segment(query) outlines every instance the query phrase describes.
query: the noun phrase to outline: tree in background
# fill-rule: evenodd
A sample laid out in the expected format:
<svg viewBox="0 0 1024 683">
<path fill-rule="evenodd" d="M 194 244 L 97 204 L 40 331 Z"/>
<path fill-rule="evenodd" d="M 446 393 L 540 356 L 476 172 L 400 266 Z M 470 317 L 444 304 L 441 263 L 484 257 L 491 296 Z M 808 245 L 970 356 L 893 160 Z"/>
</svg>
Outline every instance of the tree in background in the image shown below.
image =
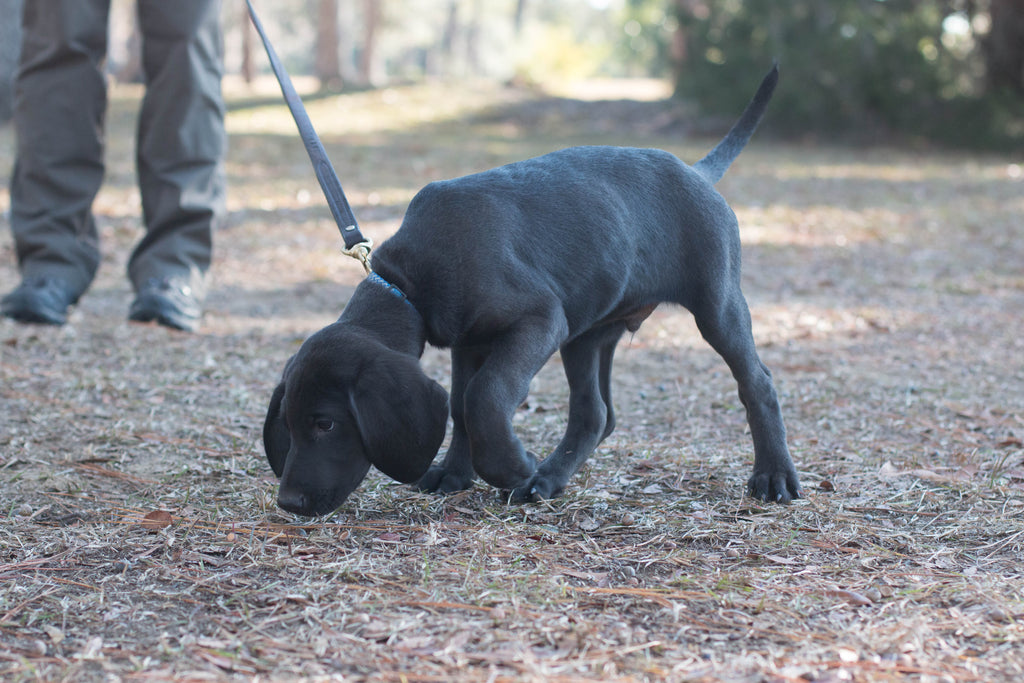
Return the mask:
<svg viewBox="0 0 1024 683">
<path fill-rule="evenodd" d="M 320 82 L 322 88 L 340 88 L 342 84 L 341 66 L 339 48 L 338 0 L 318 0 L 317 7 L 317 26 L 315 48 L 315 74 Z"/>
<path fill-rule="evenodd" d="M 384 0 L 364 0 L 363 13 L 363 39 L 360 56 L 358 63 L 358 77 L 360 85 L 371 85 L 375 79 L 374 68 L 377 56 L 379 29 L 383 15 L 383 6 Z"/>
<path fill-rule="evenodd" d="M 990 90 L 1008 89 L 1024 96 L 1024 0 L 990 0 L 988 36 L 983 40 L 982 45 L 986 63 L 987 84 Z"/>
<path fill-rule="evenodd" d="M 615 16 L 615 21 L 620 25 L 613 57 L 617 64 L 618 75 L 663 76 L 670 71 L 675 61 L 675 39 L 685 34 L 678 30 L 678 19 L 672 2 L 661 0 L 625 0 L 621 9 Z"/>
<path fill-rule="evenodd" d="M 1022 117 L 1020 56 L 1024 46 L 1011 26 L 1024 15 L 1024 0 L 791 0 L 785 4 L 729 0 L 673 0 L 684 45 L 675 71 L 677 93 L 697 101 L 705 111 L 726 115 L 742 107 L 748 91 L 775 58 L 785 74 L 772 109 L 775 127 L 792 132 L 809 131 L 831 134 L 853 131 L 914 133 L 960 143 L 993 145 L 1024 141 L 1024 121 Z"/>
</svg>

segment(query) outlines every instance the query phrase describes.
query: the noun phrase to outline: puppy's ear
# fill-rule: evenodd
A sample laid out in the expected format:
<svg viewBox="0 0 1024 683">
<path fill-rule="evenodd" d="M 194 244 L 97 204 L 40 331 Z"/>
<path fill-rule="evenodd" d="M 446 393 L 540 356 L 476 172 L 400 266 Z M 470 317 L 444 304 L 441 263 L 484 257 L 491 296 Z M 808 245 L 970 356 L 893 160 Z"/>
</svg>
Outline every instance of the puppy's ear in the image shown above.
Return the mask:
<svg viewBox="0 0 1024 683">
<path fill-rule="evenodd" d="M 404 483 L 415 482 L 427 471 L 444 438 L 448 414 L 448 398 L 444 389 L 424 374 L 415 359 L 392 353 L 380 355 L 361 372 L 352 393 L 353 409 L 367 456 L 374 466 L 388 476 Z"/>
<path fill-rule="evenodd" d="M 290 435 L 285 422 L 282 405 L 285 394 L 285 384 L 283 380 L 275 389 L 272 395 L 263 428 L 263 440 L 267 458 L 272 469 L 278 478 L 282 476 L 290 446 Z"/>
</svg>

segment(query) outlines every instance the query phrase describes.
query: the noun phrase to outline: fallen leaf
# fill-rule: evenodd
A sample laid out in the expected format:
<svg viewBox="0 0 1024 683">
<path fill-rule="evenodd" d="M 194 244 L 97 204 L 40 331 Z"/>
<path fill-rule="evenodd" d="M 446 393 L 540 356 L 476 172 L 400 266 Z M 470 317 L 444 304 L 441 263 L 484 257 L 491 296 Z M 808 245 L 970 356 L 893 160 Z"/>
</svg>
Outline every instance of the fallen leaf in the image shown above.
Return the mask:
<svg viewBox="0 0 1024 683">
<path fill-rule="evenodd" d="M 911 476 L 935 484 L 947 484 L 959 481 L 968 481 L 972 476 L 971 468 L 961 468 L 955 471 L 947 470 L 947 474 L 921 468 L 905 470 L 899 470 L 887 461 L 879 470 L 879 476 L 888 477 Z"/>
<path fill-rule="evenodd" d="M 842 598 L 852 604 L 860 606 L 870 606 L 874 603 L 866 596 L 856 592 L 844 589 L 837 589 L 835 590 L 828 591 L 828 594 Z"/>
<path fill-rule="evenodd" d="M 173 522 L 173 517 L 169 512 L 162 510 L 155 510 L 148 513 L 139 524 L 145 529 L 152 531 L 156 531 L 171 526 Z"/>
</svg>

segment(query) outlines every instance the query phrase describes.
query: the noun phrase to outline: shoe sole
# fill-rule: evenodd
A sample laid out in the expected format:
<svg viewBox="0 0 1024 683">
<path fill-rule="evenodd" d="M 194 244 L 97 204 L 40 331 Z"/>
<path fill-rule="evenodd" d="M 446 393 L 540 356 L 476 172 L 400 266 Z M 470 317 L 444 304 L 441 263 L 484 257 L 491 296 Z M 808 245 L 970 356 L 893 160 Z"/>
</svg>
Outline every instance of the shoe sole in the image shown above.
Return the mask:
<svg viewBox="0 0 1024 683">
<path fill-rule="evenodd" d="M 198 328 L 198 319 L 190 316 L 176 315 L 167 311 L 155 310 L 156 306 L 146 306 L 144 302 L 136 301 L 131 307 L 128 318 L 131 322 L 146 323 L 155 322 L 165 327 L 187 332 L 195 332 Z"/>
<path fill-rule="evenodd" d="M 3 309 L 0 313 L 5 317 L 21 323 L 38 324 L 43 324 L 55 326 L 60 326 L 66 323 L 66 316 L 48 315 L 36 310 L 20 309 Z"/>
</svg>

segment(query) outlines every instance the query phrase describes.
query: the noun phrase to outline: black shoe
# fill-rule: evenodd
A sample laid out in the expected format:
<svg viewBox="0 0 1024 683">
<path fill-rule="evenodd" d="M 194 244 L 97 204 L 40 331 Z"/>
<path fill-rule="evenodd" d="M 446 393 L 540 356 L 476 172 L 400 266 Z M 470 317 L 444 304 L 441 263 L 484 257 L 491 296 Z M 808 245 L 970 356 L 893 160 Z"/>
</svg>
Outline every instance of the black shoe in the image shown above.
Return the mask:
<svg viewBox="0 0 1024 683">
<path fill-rule="evenodd" d="M 73 293 L 62 279 L 46 276 L 35 276 L 24 280 L 19 286 L 3 298 L 0 304 L 0 312 L 4 316 L 24 323 L 38 323 L 54 325 L 63 325 L 66 321 L 68 307 L 78 302 L 78 294 Z"/>
<path fill-rule="evenodd" d="M 131 305 L 129 312 L 129 319 L 138 322 L 156 322 L 164 326 L 185 331 L 192 332 L 197 331 L 202 310 L 200 302 L 189 285 L 169 278 L 158 279 L 154 278 L 146 281 L 139 289 L 136 298 Z"/>
</svg>

